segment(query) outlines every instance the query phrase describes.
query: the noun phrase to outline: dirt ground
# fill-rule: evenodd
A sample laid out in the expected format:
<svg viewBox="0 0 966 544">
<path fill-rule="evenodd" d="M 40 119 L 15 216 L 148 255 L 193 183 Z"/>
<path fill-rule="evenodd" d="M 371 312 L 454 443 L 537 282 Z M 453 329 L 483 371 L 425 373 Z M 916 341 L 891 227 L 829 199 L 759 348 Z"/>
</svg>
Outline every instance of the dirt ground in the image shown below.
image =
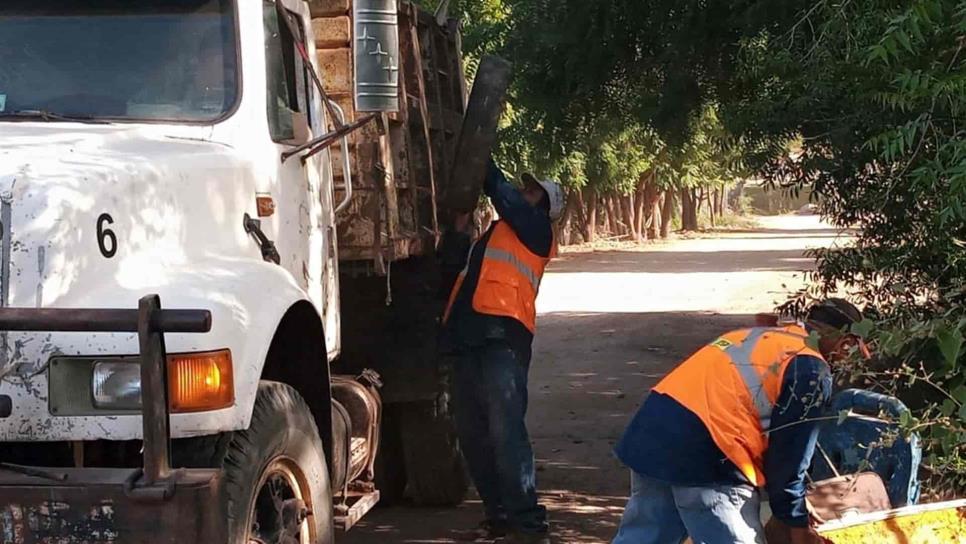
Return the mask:
<svg viewBox="0 0 966 544">
<path fill-rule="evenodd" d="M 625 425 L 653 384 L 677 363 L 720 332 L 751 324 L 755 312 L 768 311 L 805 282 L 801 271 L 811 266 L 804 249 L 846 242 L 846 238 L 811 216 L 761 217 L 759 228 L 740 232 L 718 233 L 646 246 L 594 252 L 566 251 L 545 277 L 538 302 L 540 315 L 531 372 L 529 426 L 538 464 L 538 481 L 542 502 L 549 508 L 555 541 L 562 544 L 605 543 L 614 535 L 628 493 L 629 475 L 610 452 Z M 374 510 L 358 527 L 338 539 L 340 544 L 398 543 L 454 543 L 454 532 L 473 527 L 481 517 L 479 501 L 472 500 L 456 509 L 388 508 Z"/>
</svg>

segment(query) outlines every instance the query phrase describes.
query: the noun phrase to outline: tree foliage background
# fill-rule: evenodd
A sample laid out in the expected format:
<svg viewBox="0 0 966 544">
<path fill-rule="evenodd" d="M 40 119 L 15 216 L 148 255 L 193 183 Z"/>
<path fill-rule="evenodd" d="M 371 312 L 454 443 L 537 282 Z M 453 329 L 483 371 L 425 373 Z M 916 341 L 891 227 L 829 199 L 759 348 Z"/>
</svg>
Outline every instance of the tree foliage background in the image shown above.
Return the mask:
<svg viewBox="0 0 966 544">
<path fill-rule="evenodd" d="M 637 224 L 638 238 L 666 228 L 673 214 L 663 213 L 680 204 L 685 228 L 699 196 L 756 173 L 777 190 L 810 189 L 825 218 L 836 225 L 856 229 L 855 244 L 814 252 L 818 265 L 811 288 L 790 305 L 799 309 L 811 299 L 843 290 L 866 308 L 870 319 L 856 329 L 876 347 L 877 359 L 843 368 L 842 380 L 898 395 L 914 410 L 901 424 L 922 434 L 927 451 L 925 467 L 935 493 L 966 489 L 966 226 L 966 0 L 453 0 L 449 12 L 463 18 L 468 72 L 483 53 L 496 53 L 514 62 L 515 76 L 497 159 L 509 170 L 533 169 L 561 179 L 582 204 L 571 215 L 593 225 L 602 222 L 595 208 L 607 208 L 606 216 L 622 216 L 605 194 L 636 195 L 637 217 L 622 217 Z"/>
<path fill-rule="evenodd" d="M 966 376 L 962 337 L 966 328 L 966 242 L 966 51 L 966 1 L 920 0 L 911 2 L 875 1 L 816 2 L 788 28 L 743 38 L 727 111 L 730 129 L 755 142 L 775 142 L 788 137 L 800 137 L 801 149 L 797 160 L 767 154 L 760 163 L 764 175 L 775 185 L 810 185 L 821 198 L 821 209 L 836 225 L 858 227 L 854 245 L 817 251 L 818 266 L 811 295 L 820 296 L 843 289 L 871 308 L 879 326 L 869 332 L 880 357 L 873 365 L 857 364 L 849 370 L 860 384 L 898 394 L 915 409 L 916 416 L 902 423 L 922 433 L 929 452 L 925 465 L 933 476 L 932 491 L 955 491 L 966 487 L 964 456 L 966 412 Z"/>
</svg>

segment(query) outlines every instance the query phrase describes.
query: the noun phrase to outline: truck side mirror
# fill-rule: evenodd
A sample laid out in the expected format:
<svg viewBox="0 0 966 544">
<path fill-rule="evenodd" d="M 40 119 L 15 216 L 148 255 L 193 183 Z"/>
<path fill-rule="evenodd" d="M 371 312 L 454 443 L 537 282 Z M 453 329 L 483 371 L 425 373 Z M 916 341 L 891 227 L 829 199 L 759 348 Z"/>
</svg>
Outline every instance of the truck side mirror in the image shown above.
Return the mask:
<svg viewBox="0 0 966 544">
<path fill-rule="evenodd" d="M 353 0 L 353 45 L 355 76 L 354 96 L 356 112 L 399 112 L 399 53 L 398 14 L 395 0 Z"/>
</svg>

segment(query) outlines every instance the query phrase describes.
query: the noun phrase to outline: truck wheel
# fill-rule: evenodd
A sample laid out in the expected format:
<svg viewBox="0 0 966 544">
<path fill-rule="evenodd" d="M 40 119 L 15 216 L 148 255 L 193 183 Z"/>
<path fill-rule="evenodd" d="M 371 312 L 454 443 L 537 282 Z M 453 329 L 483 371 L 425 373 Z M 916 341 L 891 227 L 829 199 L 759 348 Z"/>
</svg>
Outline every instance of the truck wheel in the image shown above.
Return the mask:
<svg viewBox="0 0 966 544">
<path fill-rule="evenodd" d="M 197 467 L 215 467 L 223 469 L 229 528 L 229 543 L 234 544 L 263 544 L 280 542 L 287 544 L 330 544 L 334 542 L 332 500 L 329 475 L 322 444 L 315 421 L 302 397 L 288 385 L 276 382 L 262 381 L 259 385 L 251 422 L 248 429 L 214 436 L 176 441 L 173 446 L 173 456 L 176 466 Z"/>
<path fill-rule="evenodd" d="M 433 506 L 455 506 L 463 501 L 468 487 L 468 483 L 453 419 L 448 411 L 439 410 L 434 402 L 415 402 L 402 405 L 400 412 L 403 449 L 406 471 L 407 493 L 418 505 Z"/>
</svg>

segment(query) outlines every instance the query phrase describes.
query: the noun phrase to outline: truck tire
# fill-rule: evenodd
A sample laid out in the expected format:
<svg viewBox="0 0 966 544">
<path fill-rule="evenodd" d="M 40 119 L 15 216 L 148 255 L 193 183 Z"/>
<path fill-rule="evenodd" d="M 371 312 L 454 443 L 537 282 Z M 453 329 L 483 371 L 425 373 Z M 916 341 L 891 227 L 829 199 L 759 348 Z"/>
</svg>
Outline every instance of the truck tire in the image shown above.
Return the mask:
<svg viewBox="0 0 966 544">
<path fill-rule="evenodd" d="M 460 212 L 470 212 L 478 206 L 491 152 L 497 138 L 497 131 L 511 77 L 511 64 L 498 57 L 486 55 L 481 60 L 467 105 L 450 172 L 443 200 L 447 208 Z"/>
<path fill-rule="evenodd" d="M 322 443 L 315 421 L 302 397 L 290 386 L 277 382 L 262 381 L 259 385 L 249 429 L 212 436 L 174 441 L 173 448 L 174 466 L 224 469 L 224 491 L 226 496 L 230 544 L 255 544 L 274 542 L 309 544 L 330 544 L 334 543 L 332 497 L 329 476 Z M 294 540 L 284 538 L 285 533 L 296 536 Z"/>
<path fill-rule="evenodd" d="M 416 504 L 426 506 L 456 506 L 463 502 L 468 488 L 468 481 L 453 419 L 449 411 L 439 410 L 435 402 L 416 402 L 400 405 L 402 439 L 406 476 L 406 493 Z"/>
</svg>

